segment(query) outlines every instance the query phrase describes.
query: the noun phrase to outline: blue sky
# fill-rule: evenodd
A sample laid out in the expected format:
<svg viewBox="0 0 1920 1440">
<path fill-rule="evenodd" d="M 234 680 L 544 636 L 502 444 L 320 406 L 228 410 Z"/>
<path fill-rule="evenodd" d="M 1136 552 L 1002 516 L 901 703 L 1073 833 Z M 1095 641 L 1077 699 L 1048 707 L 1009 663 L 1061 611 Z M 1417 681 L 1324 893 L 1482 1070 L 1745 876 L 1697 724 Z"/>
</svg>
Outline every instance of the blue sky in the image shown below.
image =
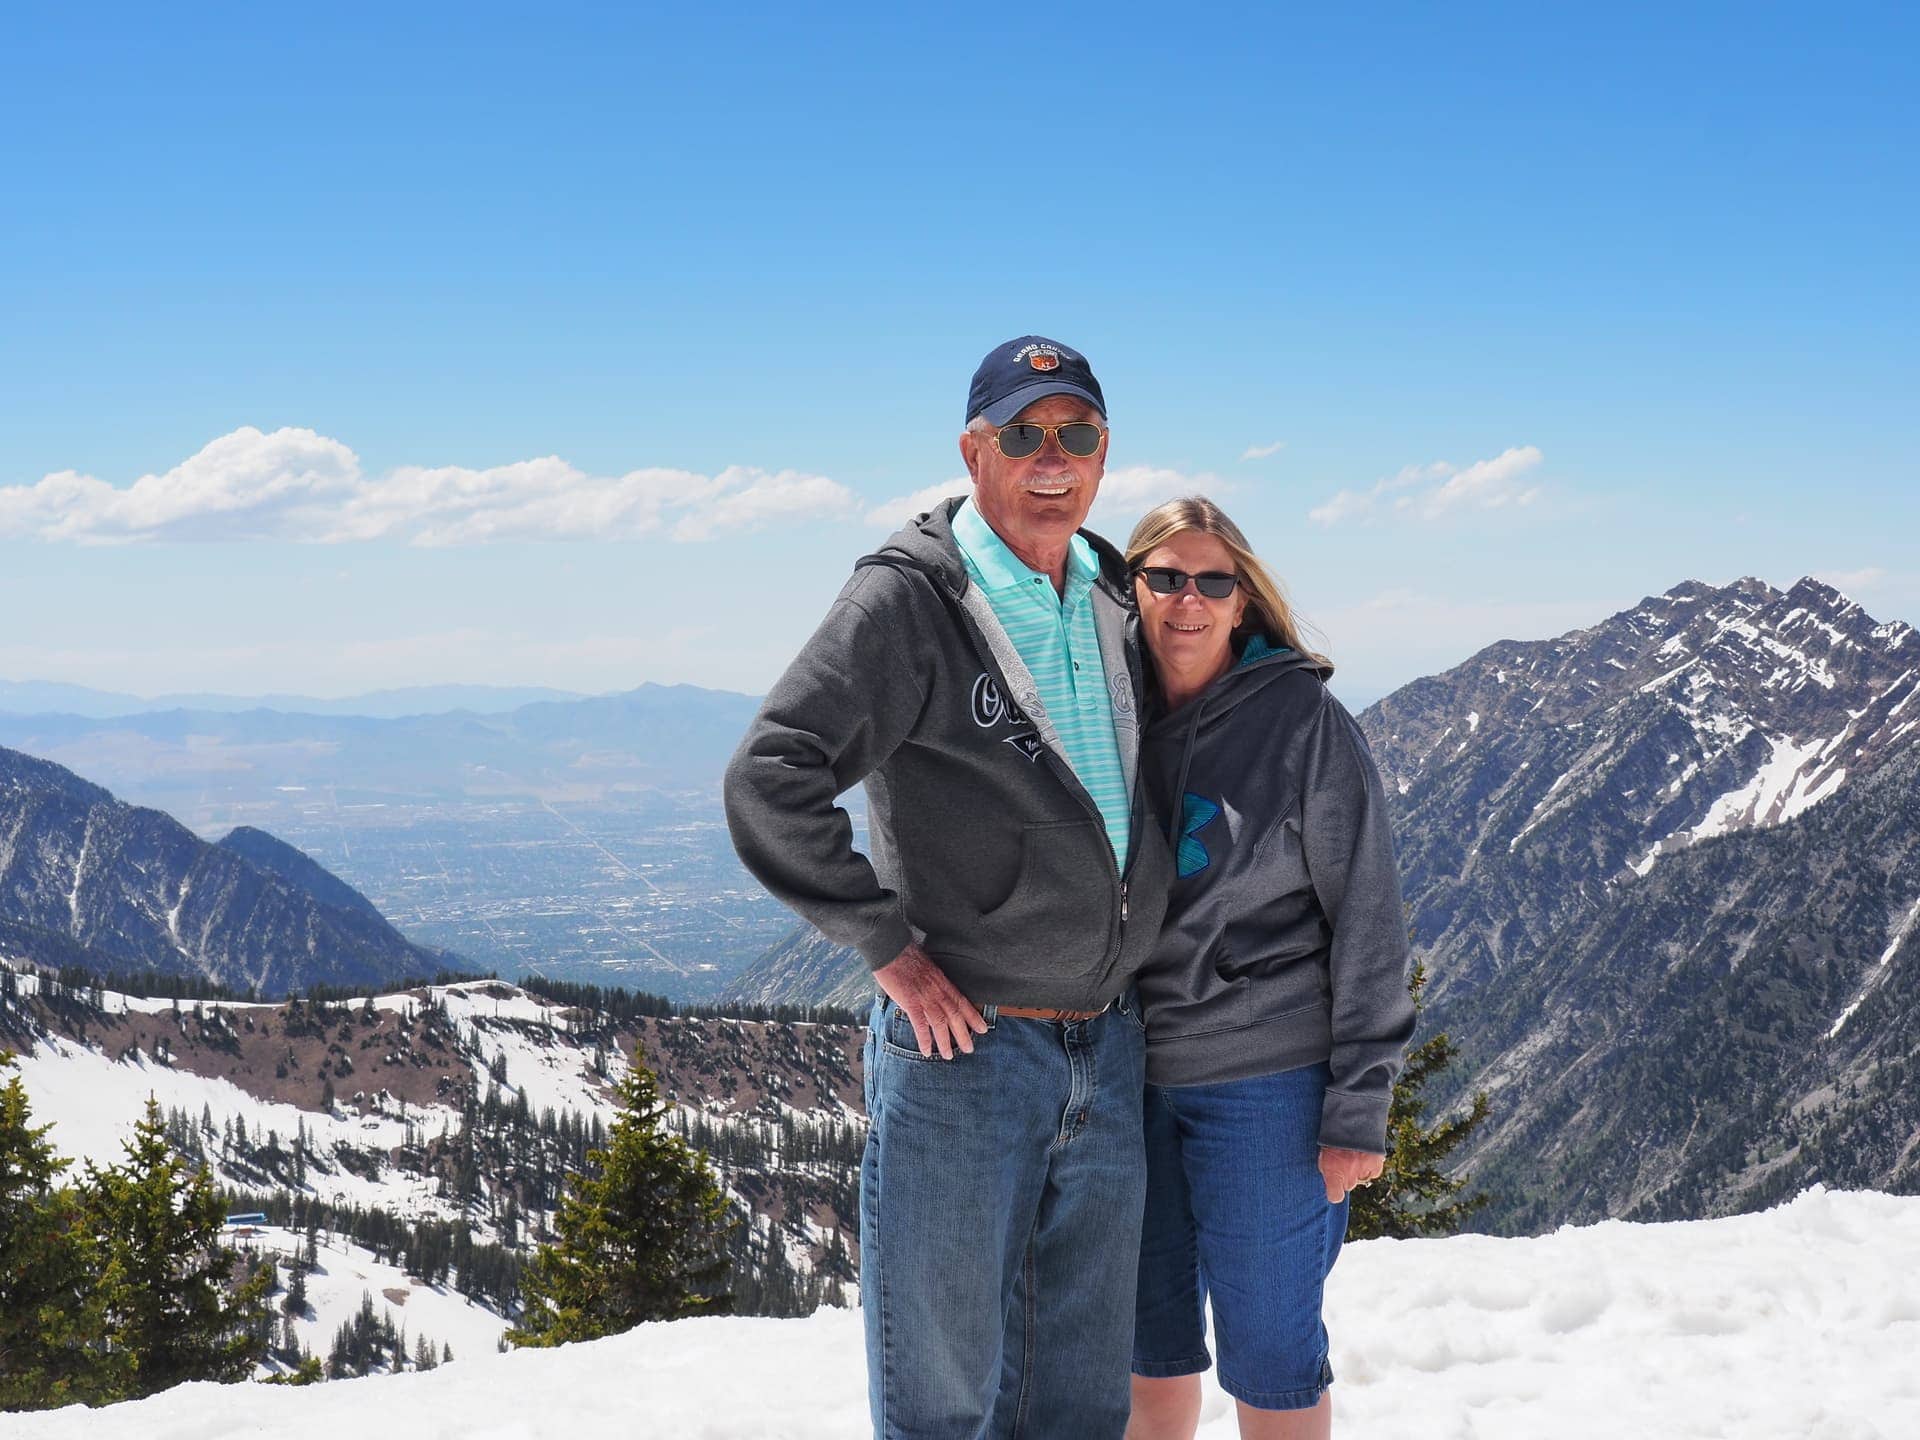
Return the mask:
<svg viewBox="0 0 1920 1440">
<path fill-rule="evenodd" d="M 0 606 L 0 675 L 128 688 L 328 693 L 465 680 L 615 690 L 650 679 L 763 689 L 905 498 L 962 475 L 954 444 L 971 367 L 999 339 L 1038 330 L 1086 351 L 1107 388 L 1115 428 L 1100 526 L 1121 535 L 1149 499 L 1202 489 L 1235 512 L 1325 636 L 1350 697 L 1367 699 L 1498 638 L 1555 635 L 1686 579 L 1832 577 L 1879 617 L 1920 621 L 1920 76 L 1920 25 L 1899 7 L 1494 7 L 1371 7 L 1336 16 L 1271 7 L 1068 7 L 949 20 L 898 8 L 713 7 L 711 13 L 474 6 L 67 8 L 9 17 L 0 58 Z"/>
</svg>

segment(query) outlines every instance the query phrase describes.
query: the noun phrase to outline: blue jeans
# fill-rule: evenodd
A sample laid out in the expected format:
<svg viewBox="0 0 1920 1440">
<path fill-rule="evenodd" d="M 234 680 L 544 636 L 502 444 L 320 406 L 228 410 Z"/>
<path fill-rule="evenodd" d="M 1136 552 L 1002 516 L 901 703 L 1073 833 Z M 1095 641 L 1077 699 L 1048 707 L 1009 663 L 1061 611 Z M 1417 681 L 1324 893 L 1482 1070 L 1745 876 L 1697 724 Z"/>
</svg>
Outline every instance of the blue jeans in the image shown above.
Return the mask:
<svg viewBox="0 0 1920 1440">
<path fill-rule="evenodd" d="M 1145 1183 L 1140 1122 L 1145 1033 L 1131 1001 L 1088 1021 L 1065 1023 L 999 1016 L 993 1006 L 982 1008 L 990 1029 L 951 1061 L 921 1057 L 904 1014 L 883 998 L 874 1005 L 865 1044 L 865 1091 L 870 1120 L 861 1184 L 861 1280 L 873 1425 L 877 1440 L 1120 1440 L 1128 1420 L 1134 1272 Z"/>
<path fill-rule="evenodd" d="M 1222 1389 L 1256 1409 L 1310 1409 L 1333 1379 L 1322 1312 L 1323 1287 L 1343 1243 L 1349 1202 L 1329 1204 L 1318 1166 L 1318 1130 L 1329 1071 L 1321 1064 L 1233 1082 L 1175 1087 L 1147 1086 L 1144 1113 L 1149 1183 L 1139 1268 L 1133 1371 L 1151 1378 L 1203 1372 L 1211 1364 L 1205 1342 L 1205 1302 L 1211 1296 Z"/>
</svg>

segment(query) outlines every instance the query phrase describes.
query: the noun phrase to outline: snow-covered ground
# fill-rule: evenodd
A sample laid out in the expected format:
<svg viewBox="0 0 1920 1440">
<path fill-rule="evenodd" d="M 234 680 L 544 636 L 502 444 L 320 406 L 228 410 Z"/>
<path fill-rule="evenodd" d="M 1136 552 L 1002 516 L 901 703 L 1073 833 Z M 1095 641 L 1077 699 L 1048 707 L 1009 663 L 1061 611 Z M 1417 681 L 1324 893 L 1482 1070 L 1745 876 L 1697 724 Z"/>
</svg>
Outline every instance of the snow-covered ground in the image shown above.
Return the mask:
<svg viewBox="0 0 1920 1440">
<path fill-rule="evenodd" d="M 286 1145 L 304 1123 L 314 1152 L 327 1158 L 336 1143 L 387 1149 L 400 1144 L 408 1124 L 396 1112 L 360 1117 L 345 1109 L 328 1114 L 255 1098 L 224 1078 L 200 1076 L 141 1057 L 123 1063 L 58 1035 L 40 1038 L 30 1052 L 16 1056 L 16 1070 L 27 1089 L 33 1122 L 54 1125 L 49 1139 L 59 1155 L 77 1162 L 89 1160 L 100 1166 L 120 1161 L 150 1093 L 164 1110 L 180 1108 L 195 1122 L 210 1109 L 218 1127 L 234 1116 L 244 1120 L 249 1134 L 263 1139 L 271 1128 Z M 455 1217 L 458 1206 L 435 1196 L 433 1181 L 392 1171 L 373 1182 L 337 1167 L 328 1173 L 312 1172 L 308 1189 L 317 1196 L 339 1205 L 384 1206 L 414 1216 Z M 445 1106 L 409 1106 L 406 1113 L 421 1134 L 430 1136 L 458 1126 L 457 1113 Z"/>
<path fill-rule="evenodd" d="M 351 1321 L 366 1297 L 371 1299 L 376 1316 L 390 1315 L 396 1328 L 404 1332 L 408 1363 L 412 1361 L 415 1343 L 423 1333 L 431 1340 L 436 1360 L 450 1346 L 455 1364 L 473 1356 L 497 1356 L 498 1340 L 510 1323 L 496 1312 L 445 1286 L 423 1284 L 397 1267 L 375 1259 L 372 1252 L 342 1237 L 321 1232 L 316 1245 L 316 1268 L 305 1277 L 309 1316 L 295 1317 L 294 1326 L 301 1344 L 324 1363 L 341 1324 Z M 304 1249 L 304 1234 L 274 1226 L 231 1227 L 235 1247 L 255 1257 L 274 1257 L 278 1262 L 284 1292 L 292 1260 Z M 283 1294 L 274 1296 L 276 1316 Z"/>
<path fill-rule="evenodd" d="M 1647 1227 L 1614 1222 L 1524 1241 L 1475 1237 L 1351 1245 L 1329 1288 L 1338 1434 L 1356 1440 L 1574 1440 L 1624 1436 L 1657 1440 L 1907 1440 L 1920 1435 L 1920 1198 L 1813 1192 L 1764 1215 Z M 10 1440 L 236 1440 L 263 1435 L 309 1440 L 375 1433 L 430 1440 L 526 1440 L 607 1432 L 631 1440 L 844 1440 L 867 1433 L 859 1315 L 826 1310 L 807 1320 L 707 1319 L 650 1326 L 595 1344 L 467 1358 L 439 1370 L 308 1388 L 191 1386 L 119 1408 L 6 1417 L 0 1429 Z M 1208 1378 L 1201 1437 L 1226 1440 L 1235 1433 L 1230 1405 Z"/>
</svg>

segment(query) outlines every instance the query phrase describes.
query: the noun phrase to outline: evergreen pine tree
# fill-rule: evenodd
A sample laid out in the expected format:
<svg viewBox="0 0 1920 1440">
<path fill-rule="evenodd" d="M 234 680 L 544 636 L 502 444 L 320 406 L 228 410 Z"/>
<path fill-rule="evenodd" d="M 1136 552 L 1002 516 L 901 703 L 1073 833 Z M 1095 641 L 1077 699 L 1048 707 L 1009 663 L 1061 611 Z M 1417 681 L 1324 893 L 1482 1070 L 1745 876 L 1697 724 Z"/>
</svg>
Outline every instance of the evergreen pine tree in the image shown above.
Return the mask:
<svg viewBox="0 0 1920 1440">
<path fill-rule="evenodd" d="M 1470 1215 L 1488 1202 L 1487 1195 L 1460 1196 L 1467 1182 L 1446 1173 L 1441 1164 L 1487 1116 L 1490 1104 L 1485 1092 L 1476 1092 L 1467 1111 L 1429 1126 L 1423 1124 L 1427 1104 L 1423 1088 L 1453 1060 L 1458 1048 L 1446 1032 L 1432 1036 L 1412 1052 L 1393 1090 L 1388 1125 L 1388 1154 L 1382 1176 L 1352 1193 L 1347 1232 L 1348 1239 L 1450 1235 L 1458 1231 Z M 1427 977 L 1424 963 L 1415 965 L 1408 985 L 1418 1014 Z"/>
<path fill-rule="evenodd" d="M 282 1302 L 283 1312 L 289 1317 L 306 1317 L 309 1303 L 307 1295 L 306 1266 L 295 1266 L 292 1270 L 287 1292 Z"/>
<path fill-rule="evenodd" d="M 89 1280 L 91 1251 L 74 1191 L 55 1182 L 71 1162 L 57 1157 L 46 1137 L 52 1126 L 32 1126 L 23 1082 L 14 1074 L 0 1090 L 0 1411 L 50 1407 L 95 1398 L 101 1317 Z M 12 1064 L 12 1054 L 0 1050 L 0 1068 Z"/>
<path fill-rule="evenodd" d="M 631 1065 L 615 1087 L 620 1110 L 603 1147 L 588 1153 L 588 1172 L 572 1177 L 555 1221 L 556 1242 L 538 1251 L 520 1278 L 525 1305 L 521 1321 L 506 1337 L 515 1345 L 548 1346 L 618 1333 L 644 1321 L 726 1311 L 727 1237 L 732 1226 L 726 1201 L 704 1157 L 663 1127 L 668 1110 L 638 1046 Z"/>
<path fill-rule="evenodd" d="M 263 1351 L 257 1332 L 270 1273 L 264 1269 L 228 1290 L 237 1255 L 220 1241 L 225 1210 L 206 1168 L 191 1173 L 167 1145 L 157 1103 L 150 1097 L 121 1163 L 100 1171 L 89 1164 L 85 1192 L 90 1227 L 104 1260 L 98 1279 L 113 1363 L 111 1381 L 117 1399 L 149 1395 L 189 1380 L 235 1381 L 246 1378 Z"/>
</svg>

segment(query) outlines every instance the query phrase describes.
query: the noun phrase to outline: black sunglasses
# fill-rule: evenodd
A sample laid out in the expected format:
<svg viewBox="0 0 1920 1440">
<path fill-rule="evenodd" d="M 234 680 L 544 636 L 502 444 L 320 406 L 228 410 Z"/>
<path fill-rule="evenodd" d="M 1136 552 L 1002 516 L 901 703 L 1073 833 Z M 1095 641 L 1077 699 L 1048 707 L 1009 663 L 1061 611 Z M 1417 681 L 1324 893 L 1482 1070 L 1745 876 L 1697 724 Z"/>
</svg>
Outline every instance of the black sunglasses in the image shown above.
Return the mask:
<svg viewBox="0 0 1920 1440">
<path fill-rule="evenodd" d="M 1085 458 L 1095 454 L 1105 431 L 1095 422 L 1077 421 L 1054 426 L 1048 426 L 1030 422 L 1016 422 L 1000 427 L 993 437 L 996 448 L 1007 458 L 1025 458 L 1039 452 L 1049 435 L 1055 436 L 1062 451 L 1071 456 Z"/>
<path fill-rule="evenodd" d="M 1170 595 L 1180 593 L 1191 579 L 1199 595 L 1209 599 L 1220 600 L 1231 596 L 1239 581 L 1237 574 L 1216 572 L 1190 574 L 1181 570 L 1165 567 L 1140 567 L 1133 572 L 1145 581 L 1149 589 L 1157 594 Z"/>
</svg>

